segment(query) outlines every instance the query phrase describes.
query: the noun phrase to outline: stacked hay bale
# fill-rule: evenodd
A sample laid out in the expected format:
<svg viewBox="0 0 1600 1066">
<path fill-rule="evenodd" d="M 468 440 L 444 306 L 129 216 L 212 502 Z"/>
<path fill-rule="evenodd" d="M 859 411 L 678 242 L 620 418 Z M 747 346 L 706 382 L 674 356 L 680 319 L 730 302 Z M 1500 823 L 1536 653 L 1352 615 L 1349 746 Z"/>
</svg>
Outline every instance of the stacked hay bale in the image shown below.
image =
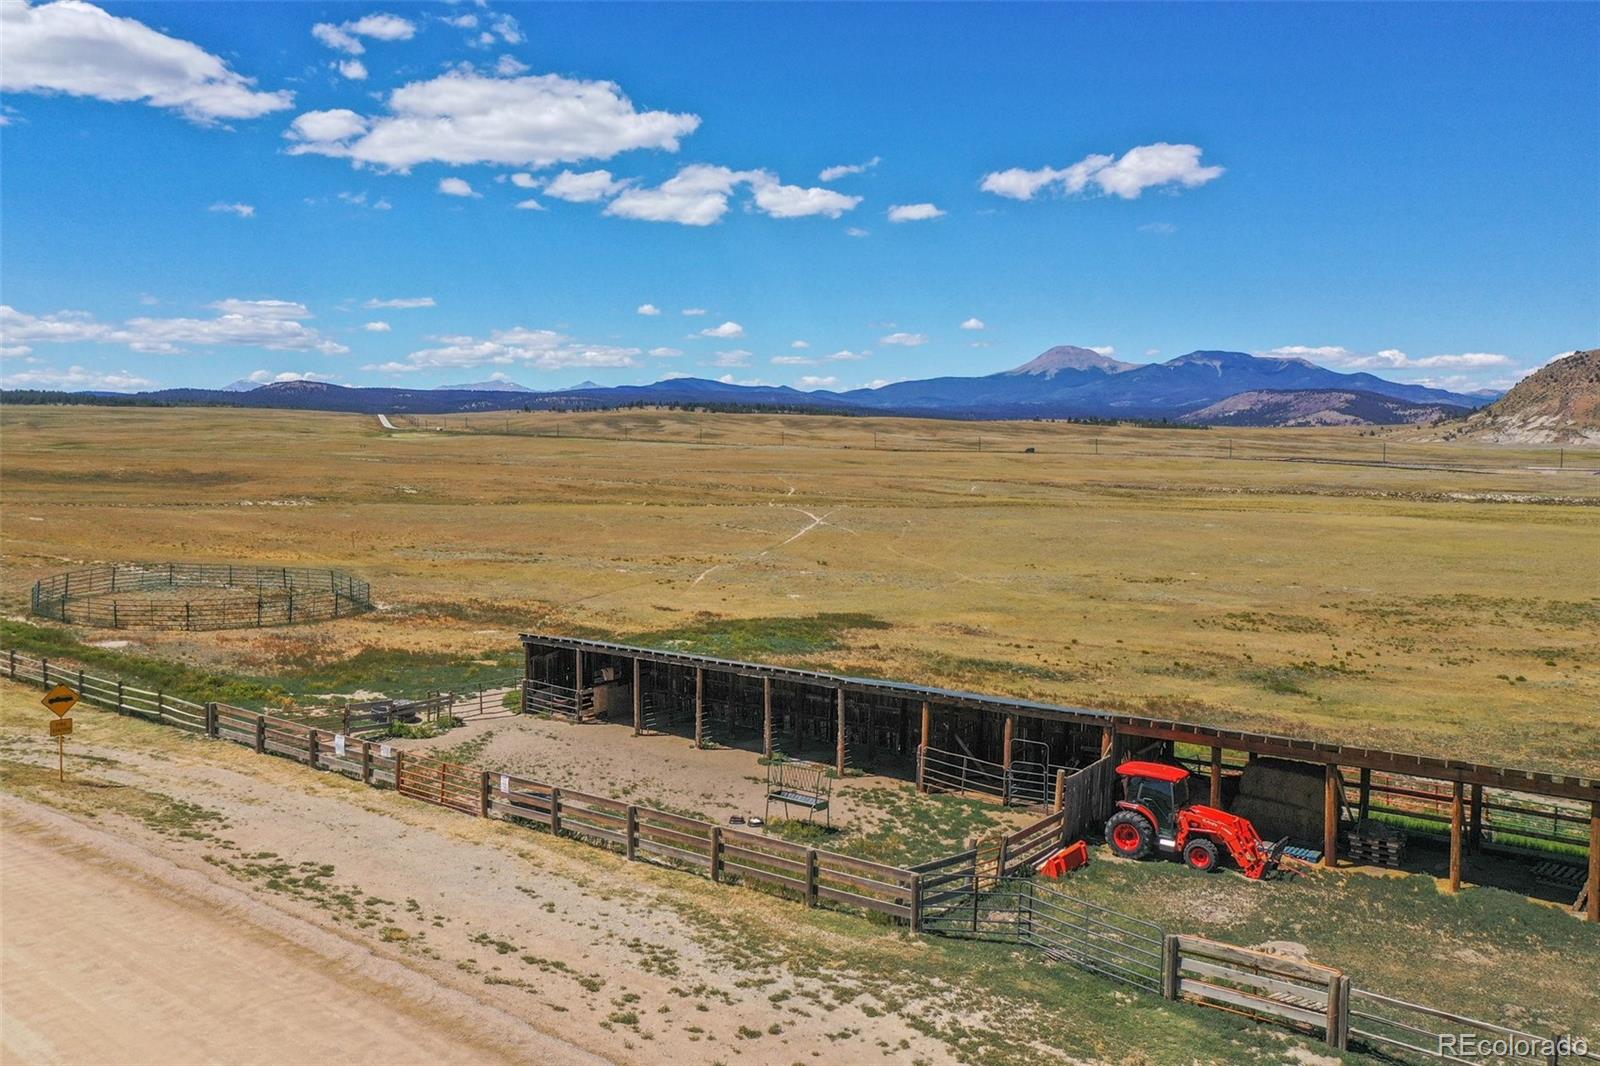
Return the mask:
<svg viewBox="0 0 1600 1066">
<path fill-rule="evenodd" d="M 1271 841 L 1287 836 L 1293 844 L 1321 848 L 1323 830 L 1324 766 L 1285 760 L 1261 758 L 1247 765 L 1240 779 L 1239 793 L 1231 808 L 1233 812 L 1249 819 L 1264 839 Z"/>
</svg>

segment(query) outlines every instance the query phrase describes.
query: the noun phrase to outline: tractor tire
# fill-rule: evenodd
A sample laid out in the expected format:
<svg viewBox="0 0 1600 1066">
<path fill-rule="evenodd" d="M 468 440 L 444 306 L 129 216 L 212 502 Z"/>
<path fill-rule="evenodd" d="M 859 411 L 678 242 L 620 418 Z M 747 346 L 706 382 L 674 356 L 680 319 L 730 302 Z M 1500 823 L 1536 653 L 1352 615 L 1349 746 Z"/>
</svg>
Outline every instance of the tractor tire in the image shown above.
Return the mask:
<svg viewBox="0 0 1600 1066">
<path fill-rule="evenodd" d="M 1114 813 L 1108 820 L 1105 830 L 1105 837 L 1114 852 L 1122 857 L 1132 859 L 1144 859 L 1152 853 L 1154 845 L 1154 831 L 1148 820 L 1136 811 L 1122 810 Z"/>
<path fill-rule="evenodd" d="M 1220 857 L 1218 848 L 1209 838 L 1197 837 L 1187 841 L 1183 850 L 1183 859 L 1186 865 L 1193 870 L 1206 873 L 1215 872 L 1219 866 Z"/>
</svg>

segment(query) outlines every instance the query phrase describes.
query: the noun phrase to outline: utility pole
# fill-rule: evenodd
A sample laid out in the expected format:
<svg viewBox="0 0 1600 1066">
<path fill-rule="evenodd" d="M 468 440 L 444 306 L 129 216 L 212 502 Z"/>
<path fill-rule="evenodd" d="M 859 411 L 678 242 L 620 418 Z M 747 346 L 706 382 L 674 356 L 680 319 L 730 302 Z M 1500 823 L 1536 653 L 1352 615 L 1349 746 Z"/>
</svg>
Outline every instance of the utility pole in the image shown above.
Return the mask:
<svg viewBox="0 0 1600 1066">
<path fill-rule="evenodd" d="M 1231 460 L 1233 457 L 1233 442 L 1231 438 L 1227 440 L 1228 454 L 1228 458 Z"/>
</svg>

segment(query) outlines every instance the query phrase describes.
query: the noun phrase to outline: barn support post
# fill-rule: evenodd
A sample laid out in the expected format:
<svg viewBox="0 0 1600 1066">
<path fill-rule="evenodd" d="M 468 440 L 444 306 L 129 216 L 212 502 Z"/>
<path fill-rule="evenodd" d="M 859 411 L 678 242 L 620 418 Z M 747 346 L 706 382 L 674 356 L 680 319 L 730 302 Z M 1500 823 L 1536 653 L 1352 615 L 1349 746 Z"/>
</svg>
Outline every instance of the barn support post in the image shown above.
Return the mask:
<svg viewBox="0 0 1600 1066">
<path fill-rule="evenodd" d="M 1210 805 L 1218 809 L 1222 809 L 1222 748 L 1213 745 L 1210 754 Z"/>
<path fill-rule="evenodd" d="M 633 735 L 637 737 L 643 733 L 642 667 L 641 660 L 636 657 L 633 661 L 632 707 L 633 713 Z"/>
<path fill-rule="evenodd" d="M 770 678 L 764 677 L 762 681 L 763 689 L 763 756 L 769 760 L 773 754 L 773 721 L 772 698 L 772 683 Z"/>
<path fill-rule="evenodd" d="M 1337 863 L 1339 812 L 1339 767 L 1333 763 L 1328 763 L 1325 767 L 1323 855 L 1322 866 L 1333 868 Z"/>
<path fill-rule="evenodd" d="M 1371 793 L 1371 768 L 1362 767 L 1359 774 L 1358 822 L 1363 822 L 1367 820 L 1369 814 Z"/>
<path fill-rule="evenodd" d="M 1056 772 L 1053 811 L 1058 813 L 1064 809 L 1066 773 L 1065 768 L 1058 768 Z"/>
<path fill-rule="evenodd" d="M 704 697 L 704 667 L 695 667 L 694 748 L 699 749 L 703 747 Z"/>
<path fill-rule="evenodd" d="M 1003 772 L 1002 789 L 1002 800 L 1004 804 L 1009 804 L 1011 796 L 1011 783 L 1012 749 L 1015 732 L 1016 715 L 1007 714 L 1003 720 L 1002 757 L 1002 768 Z"/>
<path fill-rule="evenodd" d="M 1591 802 L 1587 884 L 1587 917 L 1590 922 L 1600 922 L 1600 799 Z"/>
<path fill-rule="evenodd" d="M 926 793 L 928 789 L 925 781 L 925 767 L 931 732 L 931 704 L 927 701 L 921 701 L 920 742 L 917 750 L 916 785 L 919 792 Z"/>
<path fill-rule="evenodd" d="M 1449 876 L 1449 891 L 1453 893 L 1460 891 L 1463 869 L 1463 841 L 1464 785 L 1459 779 L 1452 783 Z"/>
<path fill-rule="evenodd" d="M 837 690 L 836 734 L 836 773 L 842 777 L 845 772 L 847 754 L 846 739 L 846 725 L 845 692 L 842 687 Z"/>
<path fill-rule="evenodd" d="M 1101 758 L 1111 757 L 1115 763 L 1120 760 L 1121 747 L 1120 740 L 1115 724 L 1108 724 L 1102 727 L 1101 748 Z"/>
<path fill-rule="evenodd" d="M 575 702 L 574 711 L 575 718 L 581 719 L 584 664 L 583 652 L 575 649 L 574 670 L 574 698 Z"/>
<path fill-rule="evenodd" d="M 1484 824 L 1484 789 L 1482 785 L 1476 783 L 1472 786 L 1471 795 L 1470 822 L 1468 846 L 1471 852 L 1475 854 L 1480 851 L 1482 844 L 1482 835 Z"/>
</svg>

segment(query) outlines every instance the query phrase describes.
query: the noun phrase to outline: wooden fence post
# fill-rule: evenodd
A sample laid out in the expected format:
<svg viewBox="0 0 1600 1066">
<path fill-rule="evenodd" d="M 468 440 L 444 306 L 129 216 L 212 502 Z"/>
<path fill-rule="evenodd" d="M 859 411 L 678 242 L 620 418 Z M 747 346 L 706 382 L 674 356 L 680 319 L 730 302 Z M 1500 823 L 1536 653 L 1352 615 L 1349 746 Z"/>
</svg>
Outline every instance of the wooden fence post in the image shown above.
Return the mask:
<svg viewBox="0 0 1600 1066">
<path fill-rule="evenodd" d="M 219 736 L 218 713 L 217 703 L 208 701 L 205 705 L 205 727 L 206 733 L 211 739 Z"/>
<path fill-rule="evenodd" d="M 265 716 L 258 714 L 257 716 L 255 736 L 255 752 L 258 754 L 265 754 L 266 723 Z"/>
<path fill-rule="evenodd" d="M 491 774 L 484 770 L 480 775 L 478 805 L 478 817 L 488 818 L 489 814 L 489 800 L 491 788 Z"/>
<path fill-rule="evenodd" d="M 48 657 L 41 657 L 41 685 L 48 688 L 49 687 L 48 664 Z"/>
<path fill-rule="evenodd" d="M 362 740 L 361 761 L 361 774 L 362 782 L 371 787 L 373 771 L 371 749 L 370 743 Z"/>
<path fill-rule="evenodd" d="M 924 793 L 928 791 L 925 776 L 926 763 L 928 756 L 928 747 L 924 744 L 917 749 L 916 780 L 916 786 L 919 792 Z"/>
<path fill-rule="evenodd" d="M 809 849 L 806 856 L 805 895 L 806 907 L 813 907 L 817 906 L 818 862 L 818 852 L 814 849 Z"/>
<path fill-rule="evenodd" d="M 1590 833 L 1588 856 L 1587 895 L 1587 917 L 1590 922 L 1600 922 L 1600 800 L 1591 802 Z"/>
<path fill-rule="evenodd" d="M 77 689 L 80 699 L 83 695 L 85 690 L 84 678 L 85 680 L 85 672 L 81 667 L 77 673 Z"/>
<path fill-rule="evenodd" d="M 403 758 L 403 751 L 397 748 L 394 751 L 394 786 L 397 791 L 401 790 Z"/>
<path fill-rule="evenodd" d="M 627 807 L 626 816 L 625 841 L 625 853 L 627 860 L 634 861 L 636 857 L 638 840 L 638 806 L 631 805 Z"/>
<path fill-rule="evenodd" d="M 910 910 L 909 919 L 910 930 L 914 933 L 921 933 L 921 873 L 911 873 L 908 887 L 909 893 L 909 906 Z"/>
<path fill-rule="evenodd" d="M 16 660 L 17 654 L 14 648 L 8 652 L 9 658 L 9 677 L 15 680 L 16 672 Z"/>
<path fill-rule="evenodd" d="M 164 717 L 164 693 L 158 689 L 156 703 L 156 707 L 158 719 Z"/>
<path fill-rule="evenodd" d="M 560 797 L 561 791 L 558 787 L 552 786 L 550 792 L 550 811 L 549 820 L 550 830 L 553 835 L 559 835 L 561 831 L 561 801 Z"/>
<path fill-rule="evenodd" d="M 308 728 L 307 737 L 308 763 L 313 769 L 317 768 L 319 752 L 319 745 L 316 728 Z"/>
<path fill-rule="evenodd" d="M 1066 769 L 1058 768 L 1055 781 L 1054 804 L 1053 808 L 1054 812 L 1060 812 L 1064 809 L 1065 795 Z"/>
<path fill-rule="evenodd" d="M 714 882 L 720 882 L 721 878 L 722 840 L 722 830 L 720 826 L 715 826 L 711 829 L 709 845 L 709 877 Z"/>
<path fill-rule="evenodd" d="M 1166 999 L 1175 1001 L 1179 998 L 1180 972 L 1180 943 L 1177 935 L 1167 934 L 1163 937 L 1162 966 L 1162 996 Z"/>
<path fill-rule="evenodd" d="M 1330 979 L 1328 984 L 1325 1027 L 1327 1044 L 1333 1049 L 1343 1049 L 1344 1043 L 1342 1036 L 1347 1019 L 1348 1008 L 1344 994 L 1348 985 L 1348 978 L 1340 975 Z"/>
<path fill-rule="evenodd" d="M 1449 891 L 1453 893 L 1460 891 L 1463 869 L 1463 825 L 1464 785 L 1459 779 L 1452 783 L 1451 817 L 1450 830 Z"/>
<path fill-rule="evenodd" d="M 116 709 L 119 714 L 125 714 L 123 696 L 123 680 L 119 677 L 116 684 Z"/>
</svg>

